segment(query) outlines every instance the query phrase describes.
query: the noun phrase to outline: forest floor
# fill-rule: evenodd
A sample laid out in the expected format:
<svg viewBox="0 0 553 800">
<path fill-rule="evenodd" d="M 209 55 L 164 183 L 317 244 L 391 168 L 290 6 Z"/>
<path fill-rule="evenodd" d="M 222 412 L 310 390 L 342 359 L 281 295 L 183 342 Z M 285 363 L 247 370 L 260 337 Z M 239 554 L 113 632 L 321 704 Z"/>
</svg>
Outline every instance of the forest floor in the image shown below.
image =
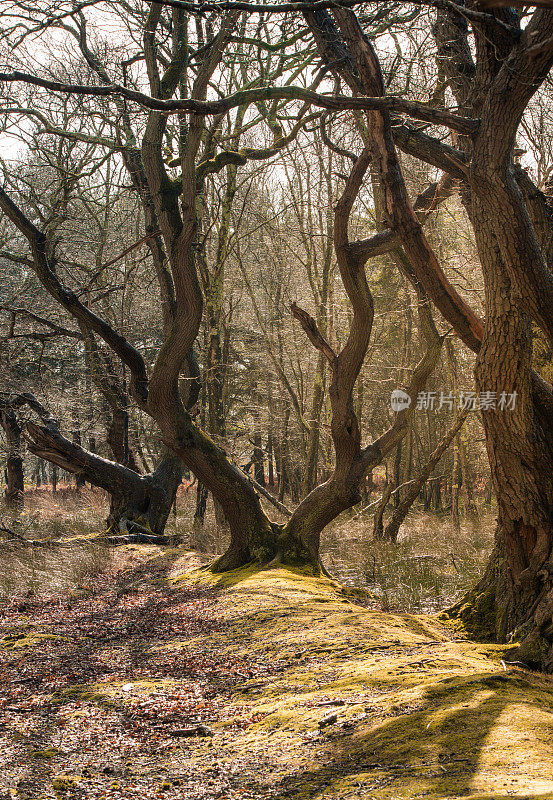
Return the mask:
<svg viewBox="0 0 553 800">
<path fill-rule="evenodd" d="M 553 680 L 503 663 L 501 647 L 471 643 L 452 627 L 431 616 L 389 613 L 358 604 L 361 595 L 326 579 L 316 579 L 285 570 L 241 571 L 217 578 L 198 569 L 202 558 L 182 549 L 129 546 L 117 549 L 110 567 L 64 599 L 19 598 L 0 610 L 0 798 L 177 798 L 187 800 L 312 800 L 358 798 L 365 800 L 553 798 Z"/>
</svg>

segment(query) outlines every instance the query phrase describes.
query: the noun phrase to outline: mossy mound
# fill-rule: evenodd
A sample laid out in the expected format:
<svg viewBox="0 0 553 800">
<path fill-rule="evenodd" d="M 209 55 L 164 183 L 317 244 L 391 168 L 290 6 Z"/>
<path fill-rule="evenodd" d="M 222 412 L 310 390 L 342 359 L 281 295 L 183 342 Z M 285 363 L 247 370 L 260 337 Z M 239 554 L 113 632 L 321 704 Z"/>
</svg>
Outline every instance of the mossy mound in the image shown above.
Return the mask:
<svg viewBox="0 0 553 800">
<path fill-rule="evenodd" d="M 110 658 L 126 649 L 138 654 L 144 671 L 91 675 L 91 681 L 65 686 L 47 696 L 47 715 L 33 721 L 43 740 L 17 738 L 21 723 L 11 715 L 6 718 L 13 729 L 10 746 L 26 753 L 29 774 L 42 789 L 33 796 L 85 796 L 96 799 L 117 791 L 133 797 L 131 785 L 138 781 L 148 797 L 263 800 L 468 800 L 553 799 L 553 680 L 508 663 L 505 646 L 473 642 L 454 624 L 431 616 L 391 613 L 358 605 L 352 593 L 336 582 L 295 570 L 246 568 L 220 576 L 210 573 L 203 557 L 179 549 L 130 546 L 117 553 L 133 565 L 116 605 L 118 626 L 128 613 L 134 624 L 139 603 L 156 619 L 156 627 L 133 624 Z M 124 753 L 103 749 L 102 734 L 110 730 L 125 742 Z M 6 653 L 12 659 L 34 659 L 35 651 Z M 191 734 L 198 722 L 209 726 L 213 735 Z M 26 623 L 9 631 L 28 636 L 33 627 Z M 103 639 L 93 657 L 106 658 Z M 63 719 L 63 738 L 52 720 Z M 71 785 L 74 775 L 93 775 Z M 154 580 L 165 589 L 152 589 Z M 96 734 L 92 746 L 89 728 Z M 75 742 L 86 744 L 82 753 Z"/>
<path fill-rule="evenodd" d="M 15 630 L 0 638 L 0 646 L 9 649 L 14 649 L 40 646 L 45 640 L 53 640 L 61 638 L 51 634 L 42 633 L 37 631 L 31 631 Z"/>
<path fill-rule="evenodd" d="M 66 793 L 77 785 L 80 779 L 80 776 L 62 774 L 57 776 L 53 778 L 52 783 L 52 787 L 56 793 Z"/>
<path fill-rule="evenodd" d="M 322 800 L 357 798 L 380 800 L 419 798 L 489 800 L 553 798 L 553 681 L 505 663 L 503 646 L 473 643 L 435 617 L 385 613 L 356 606 L 336 582 L 286 570 L 261 571 L 251 568 L 220 576 L 202 570 L 186 574 L 186 578 L 224 588 L 218 601 L 225 610 L 225 630 L 211 634 L 216 647 L 240 657 L 253 652 L 271 656 L 282 664 L 282 671 L 263 682 L 244 681 L 234 700 L 255 723 L 241 734 L 226 735 L 224 725 L 216 731 L 215 743 L 229 760 L 259 759 L 267 771 L 257 790 L 269 789 L 279 798 Z M 173 580 L 183 580 L 177 561 L 173 569 Z M 336 713 L 336 720 L 323 724 L 330 711 Z"/>
</svg>

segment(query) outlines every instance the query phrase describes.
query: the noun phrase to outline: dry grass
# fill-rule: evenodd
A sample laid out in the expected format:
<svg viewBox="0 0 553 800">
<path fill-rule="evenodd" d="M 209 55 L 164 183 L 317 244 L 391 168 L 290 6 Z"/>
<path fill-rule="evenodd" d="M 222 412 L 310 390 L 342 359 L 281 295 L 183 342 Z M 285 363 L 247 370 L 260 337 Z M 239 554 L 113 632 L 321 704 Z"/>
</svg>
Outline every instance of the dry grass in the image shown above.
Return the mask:
<svg viewBox="0 0 553 800">
<path fill-rule="evenodd" d="M 190 485 L 185 482 L 179 489 L 177 497 L 177 512 L 176 516 L 172 513 L 167 521 L 166 533 L 174 536 L 175 540 L 189 549 L 214 556 L 223 553 L 229 543 L 229 535 L 226 526 L 217 523 L 211 496 L 209 496 L 203 525 L 199 525 L 194 519 L 194 514 L 196 506 L 196 484 Z"/>
<path fill-rule="evenodd" d="M 12 543 L 1 543 L 0 548 L 1 552 L 0 569 L 0 604 L 25 596 L 49 597 L 69 593 L 79 589 L 90 590 L 94 577 L 110 565 L 110 550 L 97 542 L 89 542 L 85 540 L 67 547 L 28 547 Z"/>
<path fill-rule="evenodd" d="M 372 519 L 342 519 L 329 529 L 322 542 L 323 558 L 331 573 L 346 583 L 368 588 L 381 597 L 383 610 L 395 610 L 426 613 L 439 610 L 449 605 L 476 582 L 482 572 L 493 545 L 494 518 L 489 514 L 478 519 L 464 521 L 458 534 L 448 518 L 415 511 L 409 517 L 396 544 L 372 540 Z"/>
<path fill-rule="evenodd" d="M 324 533 L 322 544 L 323 561 L 331 573 L 347 584 L 369 589 L 371 594 L 380 598 L 383 610 L 430 613 L 446 607 L 475 583 L 481 574 L 493 544 L 493 517 L 489 513 L 477 519 L 465 520 L 458 534 L 448 518 L 420 512 L 412 512 L 403 527 L 397 544 L 371 541 L 373 518 L 343 516 Z M 19 531 L 28 538 L 55 539 L 79 538 L 79 544 L 72 548 L 46 550 L 2 545 L 3 554 L 0 569 L 0 598 L 29 591 L 47 595 L 75 588 L 97 569 L 105 569 L 109 558 L 100 545 L 81 541 L 103 531 L 109 505 L 108 496 L 103 491 L 84 488 L 78 493 L 71 487 L 62 486 L 55 496 L 47 487 L 25 492 L 25 508 L 19 516 Z M 184 484 L 178 492 L 176 516 L 171 512 L 166 532 L 186 548 L 214 556 L 223 552 L 228 543 L 228 531 L 217 523 L 210 499 L 203 527 L 194 523 L 196 487 Z"/>
<path fill-rule="evenodd" d="M 94 576 L 107 569 L 110 563 L 109 549 L 97 541 L 87 541 L 87 537 L 95 537 L 103 530 L 109 502 L 105 492 L 84 488 L 77 494 L 73 488 L 63 487 L 53 496 L 49 488 L 42 488 L 25 491 L 23 510 L 17 514 L 7 508 L 0 508 L 4 525 L 29 540 L 52 540 L 66 545 L 54 544 L 50 546 L 27 546 L 12 539 L 5 531 L 0 542 L 0 603 L 24 596 L 35 596 L 46 597 L 60 595 L 89 586 Z M 77 536 L 79 541 L 69 546 L 63 541 Z"/>
<path fill-rule="evenodd" d="M 58 484 L 57 492 L 53 493 L 49 485 L 24 490 L 24 509 L 30 512 L 39 512 L 45 516 L 72 513 L 77 513 L 83 511 L 93 511 L 106 514 L 109 507 L 109 495 L 104 490 L 91 487 L 87 485 L 76 491 L 75 486 L 67 484 Z"/>
<path fill-rule="evenodd" d="M 324 564 L 336 578 L 350 585 L 366 588 L 381 598 L 383 609 L 422 613 L 437 611 L 448 606 L 474 584 L 480 576 L 493 546 L 494 516 L 489 513 L 462 522 L 461 531 L 457 533 L 449 518 L 415 511 L 411 513 L 401 531 L 397 544 L 372 541 L 373 517 L 350 518 L 343 514 L 323 535 L 321 549 Z M 193 525 L 195 493 L 191 492 L 187 495 L 183 492 L 179 498 L 177 519 L 171 516 L 167 530 L 188 548 L 212 555 L 223 552 L 228 542 L 228 532 L 216 523 L 212 506 L 209 502 L 204 525 L 199 527 Z"/>
</svg>

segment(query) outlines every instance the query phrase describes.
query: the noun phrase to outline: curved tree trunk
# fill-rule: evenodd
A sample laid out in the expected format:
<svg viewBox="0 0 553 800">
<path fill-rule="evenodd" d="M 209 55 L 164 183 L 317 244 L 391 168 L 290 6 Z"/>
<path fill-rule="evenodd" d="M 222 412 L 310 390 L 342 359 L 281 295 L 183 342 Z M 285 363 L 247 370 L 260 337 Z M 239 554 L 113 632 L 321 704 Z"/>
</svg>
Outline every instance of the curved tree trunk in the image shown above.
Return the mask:
<svg viewBox="0 0 553 800">
<path fill-rule="evenodd" d="M 553 278 L 546 261 L 551 241 L 551 225 L 539 211 L 539 192 L 527 193 L 512 161 L 516 133 L 524 108 L 553 65 L 553 12 L 537 10 L 523 33 L 515 31 L 519 21 L 510 8 L 496 12 L 513 28 L 513 37 L 495 32 L 491 48 L 488 33 L 476 27 L 476 64 L 468 46 L 466 21 L 451 12 L 440 13 L 435 35 L 444 67 L 459 105 L 481 118 L 479 133 L 472 141 L 461 142 L 471 160 L 462 197 L 474 229 L 485 282 L 486 322 L 475 370 L 479 392 L 495 392 L 496 408 L 482 412 L 494 488 L 499 502 L 495 547 L 481 582 L 449 612 L 461 618 L 475 635 L 496 640 L 519 642 L 516 658 L 537 667 L 553 671 L 553 458 L 551 392 L 532 371 L 532 321 L 553 339 Z M 507 408 L 507 396 L 515 399 Z"/>
<path fill-rule="evenodd" d="M 16 423 L 15 408 L 26 405 L 38 415 L 42 423 L 28 422 L 25 427 L 29 451 L 35 455 L 95 486 L 105 489 L 112 497 L 110 512 L 107 522 L 111 533 L 122 531 L 126 534 L 134 530 L 159 536 L 163 534 L 166 522 L 183 475 L 183 464 L 175 454 L 167 453 L 154 472 L 148 475 L 142 475 L 119 463 L 102 458 L 63 436 L 57 422 L 33 395 L 23 394 L 11 398 L 9 407 L 2 412 L 2 419 L 12 414 Z"/>
<path fill-rule="evenodd" d="M 27 431 L 32 442 L 28 447 L 31 452 L 61 467 L 81 479 L 106 490 L 111 496 L 110 512 L 107 521 L 109 533 L 122 532 L 126 534 L 135 531 L 151 532 L 155 536 L 162 535 L 183 474 L 183 465 L 179 458 L 167 453 L 154 472 L 146 475 L 140 475 L 133 470 L 115 462 L 104 459 L 65 439 L 56 427 L 49 424 L 38 425 L 28 422 Z"/>
<path fill-rule="evenodd" d="M 522 641 L 515 658 L 549 671 L 553 669 L 553 484 L 553 455 L 550 438 L 550 421 L 542 419 L 532 393 L 532 340 L 530 319 L 520 307 L 518 294 L 501 257 L 496 232 L 489 223 L 484 223 L 481 201 L 474 198 L 474 225 L 486 280 L 487 320 L 484 337 L 477 359 L 476 374 L 478 388 L 482 392 L 494 392 L 498 399 L 511 397 L 512 406 L 482 412 L 493 483 L 498 502 L 496 544 L 484 576 L 472 592 L 451 610 L 451 614 L 460 617 L 474 635 L 501 641 Z"/>
<path fill-rule="evenodd" d="M 345 182 L 344 191 L 335 206 L 334 247 L 343 285 L 352 307 L 352 322 L 342 349 L 336 354 L 319 330 L 316 321 L 298 307 L 291 307 L 309 339 L 329 362 L 329 393 L 332 410 L 331 430 L 336 462 L 331 478 L 308 495 L 284 525 L 276 525 L 266 517 L 253 486 L 223 451 L 191 421 L 191 403 L 183 400 L 180 388 L 202 320 L 203 298 L 197 271 L 198 230 L 205 198 L 203 182 L 213 160 L 203 161 L 206 127 L 200 111 L 191 113 L 179 147 L 180 181 L 173 181 L 166 169 L 164 152 L 167 115 L 153 106 L 144 127 L 141 152 L 148 193 L 165 246 L 166 261 L 173 275 L 167 286 L 171 309 L 164 327 L 164 341 L 149 375 L 142 353 L 108 323 L 82 304 L 77 293 L 66 290 L 57 274 L 49 241 L 0 188 L 0 203 L 8 217 L 30 241 L 35 272 L 52 297 L 115 353 L 130 372 L 129 392 L 140 407 L 155 419 L 165 443 L 212 493 L 222 507 L 230 527 L 231 545 L 213 569 L 231 569 L 253 559 L 263 563 L 281 559 L 308 563 L 319 570 L 319 540 L 322 529 L 342 511 L 360 501 L 359 487 L 368 472 L 398 446 L 408 428 L 412 410 L 399 412 L 392 426 L 374 443 L 363 446 L 352 394 L 368 349 L 373 323 L 373 300 L 365 273 L 366 251 L 348 238 L 348 222 L 369 165 L 373 165 L 385 188 L 387 213 L 407 252 L 406 268 L 426 276 L 428 265 L 440 268 L 426 241 L 408 197 L 392 138 L 390 114 L 386 111 L 369 111 L 362 150 Z M 384 96 L 385 88 L 376 54 L 353 13 L 338 6 L 331 11 L 339 26 L 320 26 L 321 15 L 306 15 L 324 59 L 332 70 L 354 61 L 352 88 L 369 96 Z M 152 96 L 169 99 L 177 91 L 190 59 L 184 32 L 185 10 L 173 9 L 172 48 L 158 58 L 158 38 L 165 35 L 163 4 L 152 3 L 148 10 L 143 39 L 143 53 Z M 144 485 L 144 478 L 113 462 L 97 463 L 87 451 L 67 451 L 66 441 L 59 443 L 59 434 L 43 419 L 44 425 L 28 429 L 36 452 L 71 470 L 76 458 L 82 471 L 90 468 L 119 482 L 123 475 L 128 486 Z M 241 11 L 235 9 L 218 17 L 219 28 L 201 54 L 190 91 L 190 99 L 205 101 L 212 76 L 216 75 L 225 49 L 234 34 Z M 427 353 L 414 372 L 409 390 L 413 402 L 439 358 L 441 341 L 430 320 L 425 321 L 430 330 Z M 441 272 L 436 281 L 449 310 L 457 313 L 459 295 L 446 287 Z M 462 335 L 475 342 L 480 326 L 467 324 Z M 94 58 L 82 51 L 104 84 L 112 82 L 94 66 Z M 223 151 L 213 166 L 230 164 Z M 126 126 L 124 102 L 119 101 L 122 125 Z M 138 156 L 129 140 L 126 152 Z"/>
</svg>

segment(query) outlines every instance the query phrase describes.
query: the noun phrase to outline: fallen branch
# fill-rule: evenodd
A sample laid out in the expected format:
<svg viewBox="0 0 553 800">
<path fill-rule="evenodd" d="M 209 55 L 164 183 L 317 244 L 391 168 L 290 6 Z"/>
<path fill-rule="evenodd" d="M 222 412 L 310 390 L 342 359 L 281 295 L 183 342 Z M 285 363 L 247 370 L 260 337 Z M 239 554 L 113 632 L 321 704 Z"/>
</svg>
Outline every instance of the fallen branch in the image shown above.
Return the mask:
<svg viewBox="0 0 553 800">
<path fill-rule="evenodd" d="M 139 543 L 156 544 L 170 544 L 170 538 L 166 536 L 146 535 L 142 533 L 135 533 L 119 536 L 103 536 L 98 538 L 107 543 L 116 546 L 126 544 L 135 544 Z"/>
<path fill-rule="evenodd" d="M 49 539 L 39 540 L 26 538 L 5 524 L 3 518 L 0 516 L 0 532 L 6 533 L 10 536 L 17 542 L 26 546 L 40 547 L 61 546 L 71 546 L 67 543 Z"/>
</svg>

